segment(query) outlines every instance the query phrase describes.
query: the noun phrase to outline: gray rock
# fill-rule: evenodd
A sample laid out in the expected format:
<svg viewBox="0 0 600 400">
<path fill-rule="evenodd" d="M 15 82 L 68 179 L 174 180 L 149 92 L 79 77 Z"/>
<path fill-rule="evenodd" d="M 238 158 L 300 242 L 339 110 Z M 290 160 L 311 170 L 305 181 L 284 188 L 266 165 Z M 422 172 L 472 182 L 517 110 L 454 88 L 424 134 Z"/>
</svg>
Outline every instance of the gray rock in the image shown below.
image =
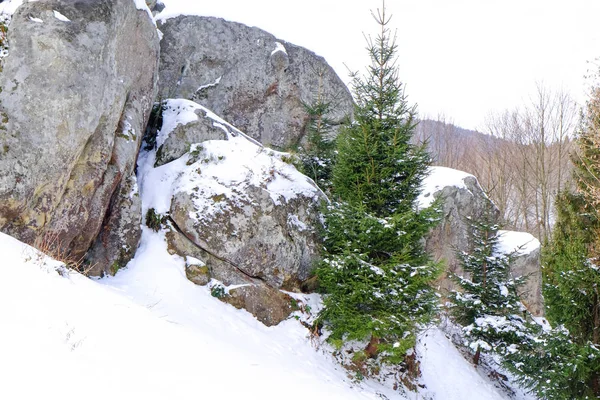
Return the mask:
<svg viewBox="0 0 600 400">
<path fill-rule="evenodd" d="M 227 140 L 227 135 L 223 129 L 215 125 L 213 121 L 206 117 L 206 111 L 197 108 L 194 112 L 199 116 L 198 120 L 189 123 L 185 125 L 178 125 L 171 131 L 168 137 L 162 145 L 158 148 L 155 166 L 159 166 L 167 163 L 179 158 L 189 151 L 192 144 L 201 143 L 207 140 Z M 168 101 L 163 107 L 171 107 Z"/>
<path fill-rule="evenodd" d="M 199 247 L 192 241 L 171 225 L 171 229 L 167 231 L 166 235 L 169 253 L 178 255 L 187 258 L 192 257 L 201 261 L 207 269 L 207 273 L 208 277 L 222 282 L 226 285 L 253 284 L 259 283 L 259 281 L 251 278 L 226 261 L 218 258 Z M 191 277 L 186 273 L 187 277 L 193 282 L 200 285 L 206 284 L 189 278 Z"/>
<path fill-rule="evenodd" d="M 185 270 L 187 279 L 198 285 L 202 286 L 206 285 L 210 282 L 211 278 L 210 270 L 206 264 L 202 261 L 193 257 L 187 256 L 186 259 L 186 268 Z"/>
<path fill-rule="evenodd" d="M 203 286 L 211 279 L 222 282 L 225 286 L 236 285 L 223 300 L 237 307 L 246 309 L 267 325 L 276 324 L 289 316 L 291 310 L 289 297 L 280 293 L 279 289 L 298 291 L 309 277 L 314 263 L 318 256 L 319 244 L 316 229 L 318 222 L 318 206 L 322 195 L 312 182 L 284 161 L 287 155 L 267 149 L 252 141 L 241 132 L 191 101 L 181 100 L 167 100 L 162 125 L 156 141 L 167 154 L 177 154 L 187 147 L 189 151 L 173 162 L 172 170 L 176 178 L 169 214 L 169 228 L 166 234 L 169 253 L 199 260 L 197 268 L 187 268 L 186 274 L 191 281 Z M 207 140 L 206 131 L 216 127 L 224 133 L 228 140 Z M 175 151 L 178 140 L 186 144 Z"/>
<path fill-rule="evenodd" d="M 524 277 L 524 284 L 516 290 L 519 295 L 522 302 L 533 315 L 540 316 L 544 315 L 544 308 L 542 292 L 541 249 L 539 241 L 533 235 L 523 232 L 505 231 L 501 231 L 501 244 L 503 253 L 514 253 L 516 256 L 511 266 L 511 272 L 515 278 Z"/>
<path fill-rule="evenodd" d="M 470 235 L 470 225 L 467 218 L 475 220 L 482 218 L 487 210 L 491 208 L 495 217 L 499 222 L 500 214 L 497 208 L 487 196 L 474 176 L 463 172 L 434 166 L 434 173 L 424 181 L 427 188 L 427 181 L 439 181 L 437 186 L 429 186 L 421 196 L 422 200 L 431 197 L 441 199 L 442 219 L 440 223 L 428 236 L 426 240 L 426 249 L 436 261 L 441 261 L 445 263 L 445 269 L 437 283 L 442 294 L 446 295 L 457 288 L 456 284 L 449 278 L 450 274 L 464 275 L 464 273 L 456 256 L 457 251 L 470 252 L 473 245 L 469 239 Z M 541 315 L 543 311 L 543 300 L 541 294 L 541 268 L 539 250 L 517 256 L 512 266 L 513 273 L 516 277 L 523 276 L 527 279 L 525 285 L 521 290 L 521 300 L 534 315 Z M 435 174 L 441 174 L 449 179 L 438 179 Z"/>
<path fill-rule="evenodd" d="M 95 241 L 86 256 L 86 260 L 90 265 L 89 275 L 100 276 L 109 273 L 113 275 L 133 258 L 141 236 L 141 200 L 138 193 L 136 177 L 133 175 L 121 182 L 120 187 L 115 192 L 106 213 L 103 225 Z"/>
<path fill-rule="evenodd" d="M 527 308 L 533 315 L 540 316 L 544 316 L 544 302 L 542 292 L 542 285 L 541 256 L 540 247 L 538 249 L 526 254 L 520 256 L 516 258 L 513 264 L 512 270 L 515 276 L 525 278 L 525 284 L 519 288 L 519 295 L 522 301 Z"/>
<path fill-rule="evenodd" d="M 330 117 L 334 122 L 340 122 L 353 111 L 352 98 L 347 88 L 323 58 L 305 49 L 283 41 L 259 29 L 211 17 L 182 16 L 168 20 L 159 25 L 164 36 L 161 42 L 160 95 L 162 99 L 179 97 L 197 101 L 263 144 L 282 148 L 299 143 L 303 136 L 307 118 L 303 103 L 313 102 L 321 82 L 321 93 L 336 105 L 335 110 Z"/>
<path fill-rule="evenodd" d="M 0 108 L 3 122 L 0 127 L 0 229 L 31 244 L 38 236 L 57 234 L 62 247 L 70 250 L 73 257 L 83 256 L 100 233 L 110 204 L 121 204 L 127 178 L 132 176 L 141 139 L 152 105 L 156 88 L 159 45 L 157 31 L 145 10 L 137 10 L 132 0 L 67 1 L 43 0 L 23 4 L 14 15 L 8 34 L 11 49 L 0 78 Z M 122 212 L 111 210 L 106 229 L 123 224 L 115 220 L 123 216 L 127 219 L 133 218 L 128 211 Z M 130 241 L 126 239 L 111 250 L 118 252 Z M 70 20 L 65 21 L 55 17 L 55 10 Z M 110 265 L 101 265 L 102 270 L 109 270 Z M 98 262 L 104 264 L 105 253 Z"/>
<path fill-rule="evenodd" d="M 273 326 L 278 324 L 289 317 L 294 310 L 292 306 L 292 298 L 286 294 L 262 284 L 263 285 L 249 285 L 240 287 L 230 290 L 228 295 L 221 298 L 221 300 L 239 309 L 244 309 L 251 313 L 261 322 L 267 326 Z"/>
<path fill-rule="evenodd" d="M 171 216 L 177 226 L 194 244 L 228 265 L 247 277 L 266 282 L 270 287 L 298 290 L 302 282 L 309 278 L 311 269 L 318 253 L 318 244 L 315 229 L 302 229 L 296 224 L 290 222 L 289 217 L 294 216 L 308 226 L 315 226 L 317 202 L 312 198 L 298 198 L 284 204 L 275 205 L 268 192 L 259 187 L 250 186 L 246 192 L 247 200 L 242 203 L 231 201 L 225 197 L 214 200 L 222 203 L 225 212 L 197 220 L 189 217 L 197 212 L 192 194 L 180 192 L 174 196 L 171 207 Z"/>
</svg>

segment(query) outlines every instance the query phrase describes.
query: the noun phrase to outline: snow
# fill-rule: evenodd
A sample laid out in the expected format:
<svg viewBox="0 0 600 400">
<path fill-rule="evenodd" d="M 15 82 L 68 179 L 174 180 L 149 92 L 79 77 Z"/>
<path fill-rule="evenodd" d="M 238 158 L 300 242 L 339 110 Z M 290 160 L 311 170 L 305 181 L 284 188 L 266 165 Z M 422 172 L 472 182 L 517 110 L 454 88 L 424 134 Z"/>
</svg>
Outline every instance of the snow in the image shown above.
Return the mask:
<svg viewBox="0 0 600 400">
<path fill-rule="evenodd" d="M 35 17 L 30 16 L 29 19 L 34 22 L 39 23 L 43 23 L 43 20 Z"/>
<path fill-rule="evenodd" d="M 419 340 L 417 346 L 417 353 L 421 362 L 422 381 L 426 387 L 422 392 L 426 399 L 428 395 L 435 399 L 454 400 L 506 400 L 509 396 L 503 396 L 488 379 L 482 377 L 472 365 L 467 362 L 440 329 L 431 327 Z"/>
<path fill-rule="evenodd" d="M 143 226 L 141 240 L 134 259 L 114 277 L 92 280 L 64 269 L 59 262 L 49 259 L 23 243 L 0 233 L 0 354 L 1 398 L 120 399 L 186 399 L 190 398 L 257 399 L 412 399 L 448 400 L 459 399 L 492 400 L 505 398 L 469 364 L 437 328 L 432 328 L 420 337 L 417 349 L 421 362 L 423 388 L 417 393 L 401 393 L 374 381 L 354 382 L 335 361 L 327 344 L 317 347 L 305 328 L 293 317 L 274 327 L 266 327 L 245 311 L 236 309 L 211 296 L 209 286 L 199 287 L 186 279 L 185 266 L 202 264 L 200 260 L 168 254 L 164 231 L 155 232 Z M 213 192 L 242 197 L 247 183 L 259 185 L 269 192 L 273 201 L 288 201 L 297 195 L 316 195 L 317 189 L 292 166 L 281 160 L 286 155 L 260 146 L 205 108 L 184 100 L 167 101 L 160 138 L 163 143 L 174 127 L 207 117 L 227 133 L 228 140 L 212 140 L 191 147 L 198 152 L 198 160 L 188 165 L 190 153 L 170 163 L 154 168 L 155 151 L 142 151 L 139 158 L 137 183 L 144 213 L 152 206 L 160 213 L 168 212 L 173 194 L 195 185 L 208 196 Z M 319 295 L 291 293 L 304 309 L 318 310 L 321 306 Z M 297 215 L 289 215 L 288 223 L 304 227 Z M 214 212 L 205 204 L 202 213 Z"/>
<path fill-rule="evenodd" d="M 21 4 L 22 6 L 23 0 L 10 0 L 6 1 L 6 0 L 0 3 L 0 14 L 7 14 L 12 15 Z M 36 1 L 38 0 L 30 0 L 30 2 Z"/>
<path fill-rule="evenodd" d="M 69 19 L 65 16 L 59 12 L 55 10 L 53 10 L 54 17 L 59 20 L 63 22 L 70 22 L 70 19 Z"/>
<path fill-rule="evenodd" d="M 464 182 L 464 179 L 474 176 L 465 172 L 445 167 L 435 166 L 429 168 L 428 175 L 423 181 L 421 194 L 418 199 L 418 204 L 420 208 L 426 208 L 430 206 L 435 199 L 435 194 L 440 191 L 445 187 L 452 186 L 459 188 L 465 189 L 467 188 Z"/>
<path fill-rule="evenodd" d="M 208 84 L 202 85 L 196 89 L 196 93 L 201 91 L 205 89 L 217 86 L 220 82 L 222 78 L 222 76 L 220 76 L 213 82 Z"/>
<path fill-rule="evenodd" d="M 287 54 L 287 51 L 282 43 L 278 42 L 275 42 L 275 48 L 271 53 L 271 55 L 273 55 L 278 52 L 282 52 L 286 54 Z"/>
<path fill-rule="evenodd" d="M 293 166 L 282 161 L 287 154 L 265 148 L 203 107 L 191 101 L 181 99 L 167 100 L 163 115 L 163 126 L 157 137 L 157 146 L 161 146 L 176 127 L 198 120 L 201 116 L 212 121 L 214 126 L 221 128 L 227 134 L 228 140 L 214 140 L 192 145 L 188 155 L 157 168 L 150 167 L 154 164 L 154 154 L 147 153 L 140 156 L 140 174 L 144 175 L 145 182 L 153 182 L 140 189 L 145 193 L 144 201 L 145 207 L 153 207 L 159 213 L 169 212 L 172 195 L 181 192 L 189 193 L 193 199 L 197 214 L 190 216 L 198 220 L 208 218 L 225 211 L 230 204 L 241 206 L 251 201 L 246 193 L 249 186 L 260 187 L 268 192 L 274 204 L 278 205 L 300 196 L 315 198 L 321 193 L 308 178 L 297 171 Z M 299 227 L 306 227 L 297 217 L 289 221 Z M 214 200 L 228 198 L 228 202 Z"/>
<path fill-rule="evenodd" d="M 466 361 L 438 328 L 431 328 L 420 338 L 417 349 L 421 362 L 423 389 L 417 394 L 402 395 L 375 382 L 353 383 L 327 353 L 314 347 L 307 335 L 307 330 L 292 318 L 275 327 L 265 327 L 249 314 L 212 298 L 206 287 L 199 287 L 186 280 L 184 259 L 168 254 L 163 233 L 157 233 L 145 228 L 140 246 L 134 260 L 116 276 L 95 281 L 72 272 L 59 275 L 60 263 L 42 256 L 32 248 L 4 234 L 0 234 L 0 249 L 3 259 L 0 269 L 0 352 L 2 356 L 0 398 L 23 399 L 35 398 L 90 399 L 114 398 L 183 399 L 198 397 L 233 399 L 390 399 L 485 400 L 506 399 Z M 318 295 L 291 294 L 316 311 L 320 305 Z"/>
<path fill-rule="evenodd" d="M 145 0 L 134 0 L 136 7 L 139 10 L 146 11 L 151 21 L 156 25 L 152 13 L 148 7 Z"/>
<path fill-rule="evenodd" d="M 540 244 L 539 240 L 529 233 L 523 232 L 500 230 L 498 232 L 500 240 L 499 241 L 497 251 L 501 254 L 508 254 L 516 251 L 518 255 L 524 255 L 532 253 L 540 248 Z"/>
</svg>

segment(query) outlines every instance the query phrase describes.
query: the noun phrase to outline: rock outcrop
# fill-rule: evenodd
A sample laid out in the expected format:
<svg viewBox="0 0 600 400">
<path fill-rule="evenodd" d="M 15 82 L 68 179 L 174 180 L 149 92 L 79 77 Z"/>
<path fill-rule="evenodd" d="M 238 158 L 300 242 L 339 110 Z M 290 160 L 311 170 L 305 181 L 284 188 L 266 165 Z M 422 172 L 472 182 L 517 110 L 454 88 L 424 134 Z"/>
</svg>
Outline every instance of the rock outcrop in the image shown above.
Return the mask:
<svg viewBox="0 0 600 400">
<path fill-rule="evenodd" d="M 169 144 L 172 135 L 184 139 L 188 150 L 174 161 L 155 168 L 153 173 L 165 172 L 166 176 L 176 176 L 167 210 L 164 199 L 156 202 L 156 211 L 169 215 L 170 231 L 166 234 L 170 252 L 195 261 L 188 262 L 186 274 L 194 283 L 202 284 L 214 279 L 226 285 L 248 285 L 234 288 L 223 300 L 246 309 L 267 325 L 277 324 L 291 313 L 290 298 L 278 290 L 299 290 L 302 282 L 309 278 L 319 248 L 316 230 L 321 193 L 312 182 L 285 161 L 287 155 L 263 147 L 246 137 L 243 133 L 200 106 L 188 100 L 169 100 L 163 107 L 163 124 L 157 136 L 157 145 L 163 154 L 177 154 Z M 226 137 L 220 140 L 209 140 L 214 129 Z"/>
<path fill-rule="evenodd" d="M 514 253 L 516 256 L 511 266 L 511 270 L 515 277 L 525 277 L 524 284 L 518 288 L 518 293 L 523 303 L 533 315 L 540 316 L 544 315 L 544 307 L 542 293 L 541 254 L 541 249 L 540 242 L 532 235 L 526 232 L 504 231 L 500 231 L 500 245 L 499 252 L 506 254 Z"/>
<path fill-rule="evenodd" d="M 134 198 L 135 184 L 133 173 L 140 143 L 154 99 L 156 89 L 159 47 L 157 31 L 147 11 L 138 9 L 132 0 L 63 1 L 57 0 L 42 0 L 23 4 L 14 15 L 9 31 L 10 53 L 4 63 L 4 69 L 0 77 L 0 107 L 2 118 L 0 129 L 0 229 L 29 243 L 45 235 L 55 235 L 60 246 L 68 249 L 75 258 L 83 256 L 94 243 L 91 261 L 98 264 L 96 272 L 107 271 L 116 263 L 124 264 L 135 249 L 139 235 L 140 203 Z M 114 232 L 119 227 L 128 227 L 119 233 Z"/>
<path fill-rule="evenodd" d="M 283 41 L 260 29 L 211 17 L 182 16 L 164 21 L 159 26 L 164 35 L 161 43 L 160 90 L 159 94 L 162 99 L 177 97 L 193 100 L 208 108 L 261 143 L 281 149 L 296 144 L 302 139 L 307 119 L 304 103 L 313 103 L 318 92 L 326 99 L 335 104 L 334 111 L 329 117 L 333 122 L 340 122 L 353 112 L 352 98 L 347 88 L 324 59 L 305 49 Z"/>
<path fill-rule="evenodd" d="M 457 251 L 470 251 L 473 245 L 469 239 L 470 226 L 466 218 L 476 220 L 482 218 L 487 210 L 492 209 L 495 216 L 499 221 L 500 214 L 497 208 L 487 196 L 474 176 L 464 172 L 442 167 L 433 167 L 429 176 L 424 182 L 424 189 L 420 198 L 421 208 L 432 204 L 434 199 L 441 199 L 442 219 L 440 223 L 430 234 L 427 239 L 426 246 L 427 251 L 438 261 L 444 261 L 446 265 L 445 271 L 440 278 L 438 283 L 442 294 L 456 289 L 456 285 L 449 277 L 449 273 L 460 275 L 464 273 L 456 256 Z M 543 315 L 543 301 L 541 291 L 541 268 L 539 242 L 531 235 L 521 232 L 502 231 L 500 251 L 504 253 L 510 253 L 517 250 L 518 254 L 512 266 L 512 271 L 515 277 L 525 277 L 525 284 L 521 289 L 521 300 L 534 315 Z"/>
</svg>

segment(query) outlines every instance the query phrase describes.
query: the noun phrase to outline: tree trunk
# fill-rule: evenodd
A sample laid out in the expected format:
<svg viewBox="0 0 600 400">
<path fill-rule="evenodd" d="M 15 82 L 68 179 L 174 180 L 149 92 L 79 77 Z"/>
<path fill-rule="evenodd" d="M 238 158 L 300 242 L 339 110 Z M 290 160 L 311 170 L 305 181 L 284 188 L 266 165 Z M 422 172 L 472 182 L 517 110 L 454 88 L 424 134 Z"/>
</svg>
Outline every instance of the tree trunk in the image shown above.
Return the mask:
<svg viewBox="0 0 600 400">
<path fill-rule="evenodd" d="M 477 350 L 473 359 L 473 362 L 475 366 L 478 366 L 479 364 L 481 352 L 481 347 L 479 346 L 478 345 Z"/>
</svg>

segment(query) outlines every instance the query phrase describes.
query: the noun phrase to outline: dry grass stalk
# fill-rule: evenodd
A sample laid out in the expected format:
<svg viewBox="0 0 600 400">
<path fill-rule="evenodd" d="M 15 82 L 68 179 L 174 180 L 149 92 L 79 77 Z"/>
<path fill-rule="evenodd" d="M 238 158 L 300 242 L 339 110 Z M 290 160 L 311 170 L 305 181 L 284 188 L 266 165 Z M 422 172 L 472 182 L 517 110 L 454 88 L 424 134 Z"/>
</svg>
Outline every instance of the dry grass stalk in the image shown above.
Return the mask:
<svg viewBox="0 0 600 400">
<path fill-rule="evenodd" d="M 95 266 L 95 264 L 87 264 L 84 259 L 84 255 L 78 258 L 72 255 L 66 246 L 61 241 L 57 233 L 47 232 L 41 236 L 37 237 L 32 245 L 41 252 L 64 264 L 67 269 L 75 271 L 89 277 L 90 272 Z M 39 259 L 40 263 L 43 259 L 40 255 Z"/>
</svg>

